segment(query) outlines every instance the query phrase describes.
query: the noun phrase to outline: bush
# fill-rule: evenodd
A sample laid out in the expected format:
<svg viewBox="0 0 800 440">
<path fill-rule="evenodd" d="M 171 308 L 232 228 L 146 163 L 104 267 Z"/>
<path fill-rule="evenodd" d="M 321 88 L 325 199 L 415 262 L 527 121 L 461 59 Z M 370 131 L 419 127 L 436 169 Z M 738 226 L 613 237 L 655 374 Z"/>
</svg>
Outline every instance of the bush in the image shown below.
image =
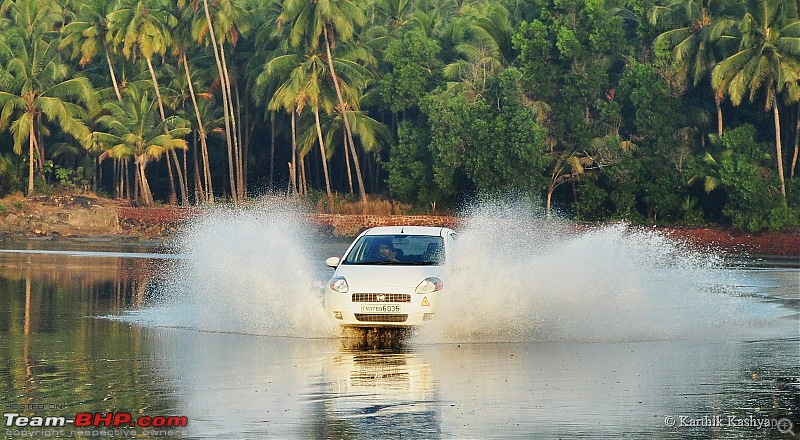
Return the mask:
<svg viewBox="0 0 800 440">
<path fill-rule="evenodd" d="M 770 149 L 768 145 L 755 141 L 755 128 L 750 125 L 745 125 L 729 131 L 723 137 L 723 144 L 726 149 L 726 153 L 719 162 L 719 180 L 728 194 L 728 201 L 723 208 L 723 214 L 730 218 L 732 225 L 737 228 L 755 232 L 767 229 L 780 229 L 797 224 L 797 216 L 786 204 L 778 189 L 778 177 L 772 173 Z"/>
<path fill-rule="evenodd" d="M 80 166 L 75 169 L 66 168 L 56 165 L 55 168 L 55 174 L 58 179 L 60 185 L 64 188 L 71 190 L 75 190 L 88 191 L 90 186 L 90 181 L 88 178 L 83 166 Z"/>
</svg>

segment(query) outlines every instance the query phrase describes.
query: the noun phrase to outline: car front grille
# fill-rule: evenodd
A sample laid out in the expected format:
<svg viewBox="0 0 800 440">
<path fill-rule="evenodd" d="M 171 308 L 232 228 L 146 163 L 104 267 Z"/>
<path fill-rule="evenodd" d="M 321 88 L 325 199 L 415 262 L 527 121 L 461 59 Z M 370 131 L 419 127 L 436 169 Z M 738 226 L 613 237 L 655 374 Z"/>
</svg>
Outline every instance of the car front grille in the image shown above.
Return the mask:
<svg viewBox="0 0 800 440">
<path fill-rule="evenodd" d="M 406 314 L 364 314 L 356 313 L 355 316 L 356 320 L 363 322 L 405 322 L 409 316 Z"/>
<path fill-rule="evenodd" d="M 352 302 L 382 302 L 405 303 L 410 303 L 411 295 L 407 294 L 383 293 L 352 293 Z"/>
</svg>

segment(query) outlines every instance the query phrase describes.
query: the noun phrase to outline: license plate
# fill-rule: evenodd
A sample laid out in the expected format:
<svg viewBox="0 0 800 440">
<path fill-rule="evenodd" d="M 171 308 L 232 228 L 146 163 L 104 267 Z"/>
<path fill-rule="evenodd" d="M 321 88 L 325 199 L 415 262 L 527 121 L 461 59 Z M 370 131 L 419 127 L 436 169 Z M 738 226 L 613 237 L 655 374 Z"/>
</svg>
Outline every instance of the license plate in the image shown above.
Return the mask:
<svg viewBox="0 0 800 440">
<path fill-rule="evenodd" d="M 400 313 L 400 305 L 383 305 L 361 304 L 361 312 L 370 313 Z"/>
</svg>

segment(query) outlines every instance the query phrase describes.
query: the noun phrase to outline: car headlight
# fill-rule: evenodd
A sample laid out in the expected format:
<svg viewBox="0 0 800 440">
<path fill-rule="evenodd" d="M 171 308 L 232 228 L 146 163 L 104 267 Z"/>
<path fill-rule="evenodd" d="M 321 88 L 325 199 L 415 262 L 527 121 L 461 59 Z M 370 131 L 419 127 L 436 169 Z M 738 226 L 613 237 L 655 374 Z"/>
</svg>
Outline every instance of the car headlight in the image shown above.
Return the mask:
<svg viewBox="0 0 800 440">
<path fill-rule="evenodd" d="M 421 294 L 431 293 L 442 289 L 443 285 L 442 281 L 438 278 L 434 277 L 428 277 L 421 282 L 416 288 L 416 293 Z"/>
<path fill-rule="evenodd" d="M 329 283 L 329 287 L 333 290 L 340 293 L 347 293 L 349 289 L 348 285 L 345 278 L 340 276 L 336 276 L 331 279 Z"/>
</svg>

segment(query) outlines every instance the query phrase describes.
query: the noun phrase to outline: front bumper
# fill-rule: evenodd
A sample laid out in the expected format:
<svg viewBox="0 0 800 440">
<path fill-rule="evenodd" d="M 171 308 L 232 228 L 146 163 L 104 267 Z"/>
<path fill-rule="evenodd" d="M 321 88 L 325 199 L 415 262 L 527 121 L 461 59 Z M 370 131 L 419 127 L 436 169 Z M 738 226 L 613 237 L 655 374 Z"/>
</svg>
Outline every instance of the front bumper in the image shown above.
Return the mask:
<svg viewBox="0 0 800 440">
<path fill-rule="evenodd" d="M 326 287 L 325 294 L 326 314 L 341 326 L 374 328 L 379 327 L 414 327 L 419 326 L 434 318 L 435 310 L 436 296 L 440 295 L 441 291 L 428 294 L 417 294 L 411 289 L 394 289 L 390 292 L 375 292 L 353 291 L 343 294 Z"/>
</svg>

